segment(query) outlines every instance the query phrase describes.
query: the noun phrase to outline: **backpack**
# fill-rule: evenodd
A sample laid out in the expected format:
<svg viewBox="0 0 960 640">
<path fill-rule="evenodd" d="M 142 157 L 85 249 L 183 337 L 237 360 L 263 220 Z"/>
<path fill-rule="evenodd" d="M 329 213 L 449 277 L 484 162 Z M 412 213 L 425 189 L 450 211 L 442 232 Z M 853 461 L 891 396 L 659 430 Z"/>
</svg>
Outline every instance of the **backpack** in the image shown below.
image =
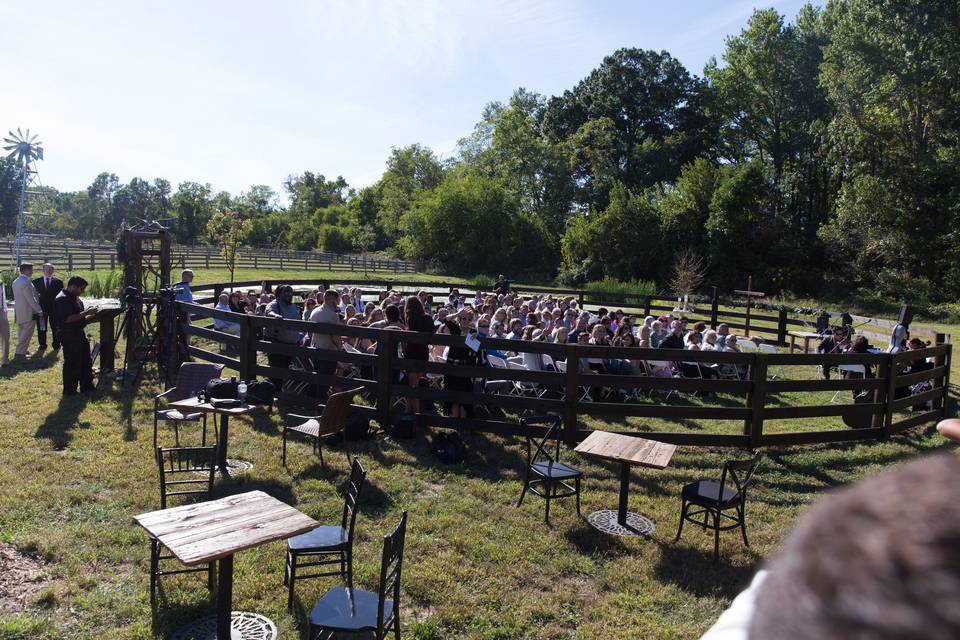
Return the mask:
<svg viewBox="0 0 960 640">
<path fill-rule="evenodd" d="M 248 383 L 246 398 L 247 404 L 258 405 L 268 405 L 272 403 L 275 393 L 275 387 L 273 383 L 268 380 L 263 380 L 257 381 L 255 380 Z"/>
<path fill-rule="evenodd" d="M 211 379 L 206 386 L 205 393 L 205 397 L 208 401 L 215 399 L 238 399 L 238 382 L 236 378 L 225 379 L 225 378 Z"/>
<path fill-rule="evenodd" d="M 464 444 L 459 434 L 455 433 L 439 433 L 434 437 L 432 449 L 435 454 L 444 464 L 457 464 L 465 461 L 467 452 Z"/>
<path fill-rule="evenodd" d="M 399 414 L 395 420 L 391 432 L 394 437 L 400 439 L 411 439 L 415 436 L 416 430 L 416 420 L 414 414 Z"/>
</svg>

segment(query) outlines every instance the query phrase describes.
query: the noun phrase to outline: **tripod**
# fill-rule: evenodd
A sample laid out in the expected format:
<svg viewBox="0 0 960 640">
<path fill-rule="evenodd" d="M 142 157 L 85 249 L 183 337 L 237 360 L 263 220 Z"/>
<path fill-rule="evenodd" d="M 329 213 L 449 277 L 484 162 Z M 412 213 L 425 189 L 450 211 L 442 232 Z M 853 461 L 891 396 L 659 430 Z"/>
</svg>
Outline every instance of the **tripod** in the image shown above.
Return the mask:
<svg viewBox="0 0 960 640">
<path fill-rule="evenodd" d="M 114 345 L 118 344 L 121 336 L 125 336 L 126 340 L 123 360 L 121 368 L 115 371 L 114 377 L 126 382 L 129 378 L 134 385 L 141 374 L 143 360 L 149 359 L 156 349 L 156 332 L 150 330 L 146 322 L 143 310 L 143 303 L 139 301 L 128 301 L 121 321 L 114 337 Z M 131 362 L 140 362 L 131 378 L 127 377 L 131 374 L 129 367 Z M 101 375 L 98 381 L 98 387 L 102 382 L 105 376 Z M 137 357 L 139 349 L 144 357 Z"/>
</svg>

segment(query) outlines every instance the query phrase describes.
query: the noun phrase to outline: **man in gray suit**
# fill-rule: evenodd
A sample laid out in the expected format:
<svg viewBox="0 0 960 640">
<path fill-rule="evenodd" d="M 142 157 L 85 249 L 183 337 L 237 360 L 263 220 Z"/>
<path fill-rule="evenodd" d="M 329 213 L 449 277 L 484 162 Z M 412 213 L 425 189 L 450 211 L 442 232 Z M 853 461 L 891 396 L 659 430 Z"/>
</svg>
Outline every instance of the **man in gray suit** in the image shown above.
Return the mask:
<svg viewBox="0 0 960 640">
<path fill-rule="evenodd" d="M 18 327 L 18 341 L 14 360 L 26 359 L 28 347 L 36 326 L 36 317 L 43 314 L 39 301 L 39 296 L 30 278 L 33 272 L 33 264 L 23 262 L 20 266 L 20 275 L 12 282 L 12 288 L 14 299 L 15 320 Z"/>
<path fill-rule="evenodd" d="M 9 327 L 5 286 L 0 282 L 0 368 L 9 364 Z"/>
</svg>

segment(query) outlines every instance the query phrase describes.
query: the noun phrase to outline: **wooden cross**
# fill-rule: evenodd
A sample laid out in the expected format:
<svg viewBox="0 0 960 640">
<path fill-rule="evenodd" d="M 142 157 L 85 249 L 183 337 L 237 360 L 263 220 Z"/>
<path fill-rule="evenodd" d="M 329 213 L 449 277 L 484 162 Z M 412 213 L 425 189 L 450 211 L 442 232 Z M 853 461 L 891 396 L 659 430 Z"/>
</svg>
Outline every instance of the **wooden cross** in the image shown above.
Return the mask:
<svg viewBox="0 0 960 640">
<path fill-rule="evenodd" d="M 748 277 L 748 284 L 746 290 L 734 290 L 734 293 L 740 294 L 746 296 L 745 330 L 745 337 L 749 337 L 750 323 L 750 312 L 753 298 L 761 298 L 765 296 L 765 293 L 752 290 L 752 275 Z"/>
</svg>

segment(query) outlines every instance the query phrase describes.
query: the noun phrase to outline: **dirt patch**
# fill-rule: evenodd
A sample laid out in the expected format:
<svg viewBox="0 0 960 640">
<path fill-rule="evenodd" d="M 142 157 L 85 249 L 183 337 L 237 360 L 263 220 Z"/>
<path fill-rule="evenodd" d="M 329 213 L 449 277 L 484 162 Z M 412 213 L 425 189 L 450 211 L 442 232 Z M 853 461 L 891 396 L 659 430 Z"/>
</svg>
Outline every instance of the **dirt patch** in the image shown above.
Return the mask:
<svg viewBox="0 0 960 640">
<path fill-rule="evenodd" d="M 420 489 L 414 495 L 415 498 L 419 499 L 435 497 L 440 494 L 444 487 L 444 485 L 428 481 L 426 481 Z"/>
<path fill-rule="evenodd" d="M 0 614 L 16 614 L 21 613 L 33 607 L 32 596 L 44 588 L 48 583 L 48 578 L 44 569 L 44 565 L 36 556 L 23 551 L 12 545 L 0 542 Z"/>
</svg>

